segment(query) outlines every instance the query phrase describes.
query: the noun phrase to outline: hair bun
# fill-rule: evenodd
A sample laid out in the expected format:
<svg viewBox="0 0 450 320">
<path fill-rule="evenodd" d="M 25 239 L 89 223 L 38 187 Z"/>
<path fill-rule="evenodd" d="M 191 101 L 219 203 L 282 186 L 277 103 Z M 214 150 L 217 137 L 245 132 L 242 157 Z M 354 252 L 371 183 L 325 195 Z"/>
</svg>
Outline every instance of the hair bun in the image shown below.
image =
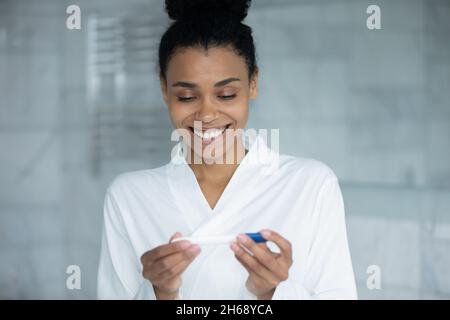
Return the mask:
<svg viewBox="0 0 450 320">
<path fill-rule="evenodd" d="M 211 17 L 216 18 L 233 19 L 241 22 L 247 15 L 248 8 L 250 7 L 251 0 L 165 0 L 165 8 L 170 18 L 174 20 L 181 21 L 201 19 Z"/>
</svg>

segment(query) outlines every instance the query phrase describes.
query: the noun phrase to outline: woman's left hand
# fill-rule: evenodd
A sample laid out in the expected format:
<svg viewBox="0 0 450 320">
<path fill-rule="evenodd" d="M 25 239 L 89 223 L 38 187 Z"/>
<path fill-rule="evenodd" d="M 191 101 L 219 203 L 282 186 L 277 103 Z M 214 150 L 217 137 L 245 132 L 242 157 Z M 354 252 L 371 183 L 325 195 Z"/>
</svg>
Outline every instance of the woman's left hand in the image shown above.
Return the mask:
<svg viewBox="0 0 450 320">
<path fill-rule="evenodd" d="M 245 267 L 249 274 L 246 284 L 247 289 L 252 293 L 257 296 L 259 300 L 270 300 L 278 284 L 288 278 L 289 270 L 293 263 L 291 243 L 276 232 L 271 230 L 262 230 L 261 233 L 266 240 L 274 242 L 280 249 L 280 253 L 275 253 L 271 251 L 265 243 L 256 243 L 245 234 L 240 234 L 237 239 L 237 242 L 233 242 L 230 246 L 234 252 L 237 260 Z M 249 250 L 253 254 L 249 254 L 243 247 Z"/>
</svg>

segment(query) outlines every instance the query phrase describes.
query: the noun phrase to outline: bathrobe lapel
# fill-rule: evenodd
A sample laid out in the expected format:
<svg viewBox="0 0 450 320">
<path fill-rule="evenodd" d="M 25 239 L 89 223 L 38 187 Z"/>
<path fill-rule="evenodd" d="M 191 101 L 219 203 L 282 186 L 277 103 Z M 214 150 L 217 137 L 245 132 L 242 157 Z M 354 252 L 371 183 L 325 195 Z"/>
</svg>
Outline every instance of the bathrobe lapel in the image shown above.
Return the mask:
<svg viewBox="0 0 450 320">
<path fill-rule="evenodd" d="M 250 141 L 247 146 L 249 151 L 236 170 L 217 203 L 214 209 L 211 209 L 201 190 L 194 174 L 183 156 L 181 142 L 176 146 L 174 155 L 168 167 L 168 182 L 180 213 L 180 218 L 184 220 L 190 232 L 182 235 L 189 236 L 235 234 L 245 232 L 252 232 L 257 230 L 247 230 L 248 226 L 252 226 L 260 213 L 254 212 L 248 212 L 244 209 L 262 193 L 259 189 L 261 180 L 268 172 L 267 168 L 273 164 L 276 154 L 268 148 L 261 137 L 257 136 Z M 201 296 L 202 291 L 199 286 L 206 285 L 220 288 L 224 285 L 221 281 L 233 282 L 237 285 L 245 283 L 246 272 L 232 256 L 232 251 L 226 246 L 203 246 L 201 255 L 191 264 L 185 273 L 191 275 L 184 280 L 183 290 L 186 297 L 206 298 Z M 234 274 L 231 278 L 218 280 L 213 270 L 218 266 L 227 267 L 227 274 Z"/>
<path fill-rule="evenodd" d="M 230 231 L 236 232 L 236 227 L 243 220 L 248 219 L 242 209 L 249 202 L 254 200 L 260 179 L 264 176 L 264 170 L 270 163 L 274 153 L 268 148 L 261 137 L 258 136 L 249 143 L 249 151 L 239 165 L 218 201 L 214 209 L 211 209 L 206 199 L 203 194 L 192 170 L 187 163 L 182 153 L 182 146 L 181 142 L 176 146 L 174 155 L 171 162 L 168 167 L 168 182 L 182 217 L 188 226 L 191 233 L 183 236 L 212 235 L 217 235 L 230 233 Z M 246 230 L 237 231 L 238 232 L 245 232 Z"/>
</svg>

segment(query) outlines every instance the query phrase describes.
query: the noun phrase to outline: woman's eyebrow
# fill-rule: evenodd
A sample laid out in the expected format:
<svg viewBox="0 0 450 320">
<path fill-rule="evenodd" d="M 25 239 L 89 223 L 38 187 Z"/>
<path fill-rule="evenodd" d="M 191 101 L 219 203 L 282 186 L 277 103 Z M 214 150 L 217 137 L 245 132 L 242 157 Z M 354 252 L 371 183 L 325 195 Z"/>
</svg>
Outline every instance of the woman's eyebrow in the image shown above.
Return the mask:
<svg viewBox="0 0 450 320">
<path fill-rule="evenodd" d="M 196 88 L 197 86 L 197 84 L 187 82 L 179 81 L 175 83 L 171 86 L 173 87 L 177 87 L 192 88 Z"/>
<path fill-rule="evenodd" d="M 178 81 L 171 86 L 174 87 L 181 87 L 193 89 L 198 87 L 198 85 L 194 83 L 186 82 L 182 81 Z M 215 86 L 213 87 L 221 87 L 231 82 L 236 81 L 240 81 L 240 79 L 238 78 L 228 78 L 223 80 L 222 80 L 213 85 Z"/>
<path fill-rule="evenodd" d="M 238 78 L 229 78 L 222 80 L 218 82 L 213 86 L 216 87 L 220 87 L 225 85 L 231 82 L 236 81 L 240 81 L 240 79 Z"/>
</svg>

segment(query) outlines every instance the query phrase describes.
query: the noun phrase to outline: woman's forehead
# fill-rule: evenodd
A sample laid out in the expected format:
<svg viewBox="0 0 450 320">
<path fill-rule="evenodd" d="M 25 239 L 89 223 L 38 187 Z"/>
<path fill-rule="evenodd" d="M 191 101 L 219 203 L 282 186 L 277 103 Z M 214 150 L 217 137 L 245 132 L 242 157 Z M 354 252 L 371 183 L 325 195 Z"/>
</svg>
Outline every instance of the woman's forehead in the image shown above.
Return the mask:
<svg viewBox="0 0 450 320">
<path fill-rule="evenodd" d="M 206 50 L 202 48 L 184 48 L 176 52 L 169 63 L 167 73 L 167 79 L 169 83 L 179 81 L 195 81 L 199 82 L 204 81 L 219 81 L 226 78 L 231 77 L 245 78 L 247 73 L 247 69 L 244 58 L 235 53 L 233 50 L 226 47 L 213 47 Z"/>
</svg>

